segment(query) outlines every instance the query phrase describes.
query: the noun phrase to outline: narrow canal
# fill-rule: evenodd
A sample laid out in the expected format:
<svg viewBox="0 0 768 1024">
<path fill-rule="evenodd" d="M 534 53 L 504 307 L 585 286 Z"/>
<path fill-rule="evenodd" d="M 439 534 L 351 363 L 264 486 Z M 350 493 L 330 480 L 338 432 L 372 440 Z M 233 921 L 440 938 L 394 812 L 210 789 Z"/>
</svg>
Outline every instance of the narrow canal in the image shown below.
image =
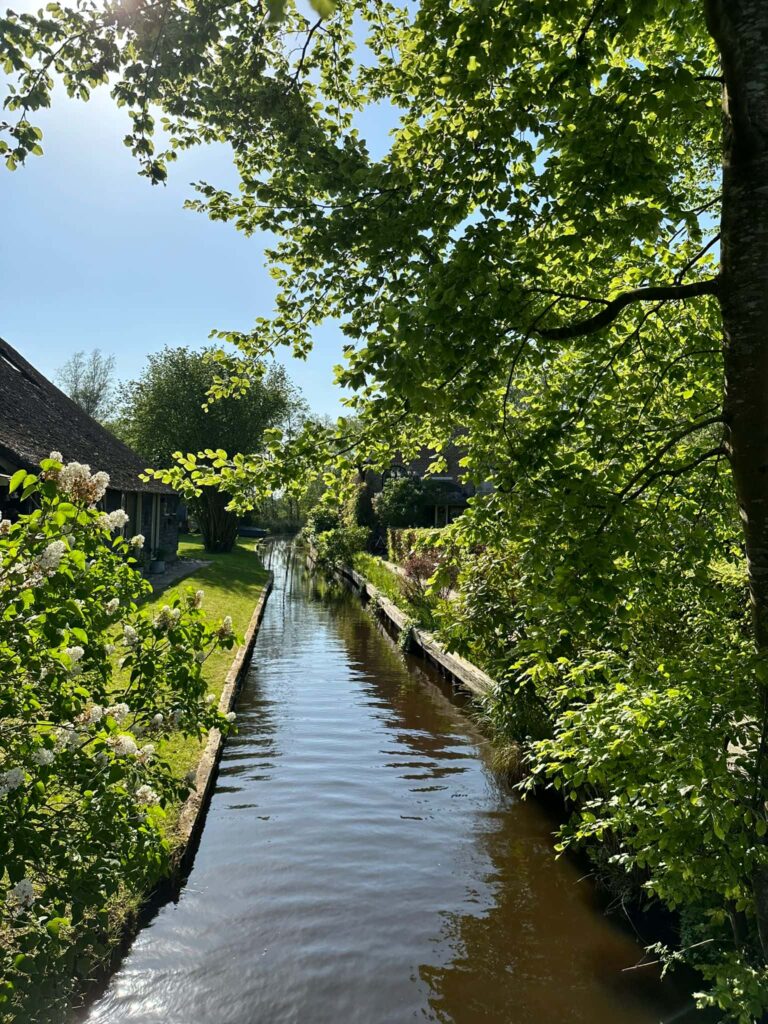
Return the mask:
<svg viewBox="0 0 768 1024">
<path fill-rule="evenodd" d="M 86 1015 L 91 1024 L 404 1024 L 411 1020 L 466 1024 L 654 1024 L 688 1019 L 684 1000 L 658 982 L 653 967 L 627 971 L 642 959 L 642 946 L 603 915 L 575 865 L 552 858 L 550 818 L 532 801 L 522 803 L 499 786 L 486 764 L 487 746 L 447 685 L 419 661 L 406 660 L 353 595 L 314 583 L 289 545 L 276 544 L 269 553 L 276 579 L 238 709 L 239 734 L 229 740 L 194 868 L 177 902 L 166 905 L 139 935 L 105 993 Z"/>
</svg>

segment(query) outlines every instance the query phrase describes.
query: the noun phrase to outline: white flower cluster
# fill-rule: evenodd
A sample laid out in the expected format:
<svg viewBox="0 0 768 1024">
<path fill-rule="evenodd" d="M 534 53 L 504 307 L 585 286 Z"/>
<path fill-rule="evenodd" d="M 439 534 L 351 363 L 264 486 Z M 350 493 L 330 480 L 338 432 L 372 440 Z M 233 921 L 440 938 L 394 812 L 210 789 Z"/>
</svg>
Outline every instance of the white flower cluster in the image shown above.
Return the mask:
<svg viewBox="0 0 768 1024">
<path fill-rule="evenodd" d="M 58 568 L 62 558 L 67 550 L 67 544 L 62 540 L 57 540 L 50 543 L 40 555 L 37 559 L 37 564 L 42 571 L 49 572 L 53 572 Z"/>
<path fill-rule="evenodd" d="M 15 884 L 11 890 L 11 894 L 15 901 L 19 910 L 27 909 L 34 901 L 34 889 L 31 880 L 27 878 L 23 878 Z"/>
<path fill-rule="evenodd" d="M 236 713 L 233 711 L 231 711 L 226 714 L 226 720 L 231 724 L 236 721 Z"/>
<path fill-rule="evenodd" d="M 130 713 L 130 709 L 127 703 L 117 703 L 106 708 L 105 713 L 106 714 L 114 719 L 118 724 L 122 724 L 129 715 Z"/>
<path fill-rule="evenodd" d="M 45 747 L 39 747 L 32 753 L 32 758 L 35 763 L 40 766 L 46 766 L 53 762 L 55 755 L 53 751 Z"/>
<path fill-rule="evenodd" d="M 78 645 L 64 648 L 64 652 L 69 658 L 74 665 L 82 659 L 85 653 L 84 648 Z"/>
<path fill-rule="evenodd" d="M 156 792 L 148 785 L 141 785 L 135 792 L 135 797 L 138 803 L 146 805 L 157 805 L 159 802 L 159 798 Z"/>
<path fill-rule="evenodd" d="M 103 529 L 112 532 L 123 528 L 129 521 L 129 516 L 124 509 L 120 508 L 108 513 L 102 513 L 98 518 L 98 525 Z"/>
<path fill-rule="evenodd" d="M 66 723 L 56 728 L 55 732 L 56 742 L 55 747 L 56 751 L 60 751 L 77 748 L 80 744 L 81 740 L 81 735 L 72 723 Z"/>
<path fill-rule="evenodd" d="M 125 624 L 123 627 L 123 637 L 125 644 L 129 647 L 134 647 L 138 642 L 138 634 L 134 627 L 129 624 Z"/>
<path fill-rule="evenodd" d="M 72 462 L 63 466 L 55 475 L 60 491 L 75 500 L 80 500 L 91 506 L 95 505 L 104 495 L 109 484 L 109 475 L 103 471 L 91 474 L 90 465 Z M 61 455 L 57 452 L 52 452 L 51 457 Z"/>
<path fill-rule="evenodd" d="M 147 765 L 152 761 L 155 755 L 155 745 L 150 743 L 143 746 L 139 751 L 137 757 L 140 763 Z"/>
<path fill-rule="evenodd" d="M 77 723 L 84 726 L 96 724 L 101 721 L 105 714 L 105 710 L 101 705 L 93 704 L 78 716 Z"/>
<path fill-rule="evenodd" d="M 130 543 L 135 548 L 139 549 L 143 548 L 145 541 L 145 537 L 141 534 L 137 534 L 131 538 Z"/>
<path fill-rule="evenodd" d="M 164 717 L 162 713 L 158 712 L 153 716 L 152 721 L 152 725 L 156 728 L 160 728 L 164 721 Z"/>
<path fill-rule="evenodd" d="M 11 525 L 10 520 L 3 518 L 1 513 L 0 515 L 0 537 L 6 536 L 10 533 Z"/>
<path fill-rule="evenodd" d="M 114 615 L 119 607 L 120 603 L 119 599 L 115 597 L 109 600 L 105 606 L 105 610 L 108 615 Z"/>
<path fill-rule="evenodd" d="M 19 767 L 15 767 L 0 774 L 0 797 L 5 797 L 8 793 L 17 789 L 23 784 L 25 776 L 24 770 Z"/>
<path fill-rule="evenodd" d="M 204 597 L 204 592 L 202 589 L 198 589 L 195 593 L 192 604 L 195 609 L 200 609 L 202 605 Z"/>
<path fill-rule="evenodd" d="M 179 622 L 182 613 L 178 607 L 172 608 L 166 604 L 155 617 L 153 621 L 153 627 L 165 630 L 172 628 Z"/>
<path fill-rule="evenodd" d="M 114 737 L 110 737 L 107 742 L 114 752 L 117 757 L 135 757 L 139 755 L 139 750 L 135 741 L 130 735 L 123 734 Z"/>
<path fill-rule="evenodd" d="M 227 615 L 223 620 L 218 630 L 219 637 L 223 639 L 232 635 L 233 631 L 233 624 L 231 616 Z"/>
</svg>

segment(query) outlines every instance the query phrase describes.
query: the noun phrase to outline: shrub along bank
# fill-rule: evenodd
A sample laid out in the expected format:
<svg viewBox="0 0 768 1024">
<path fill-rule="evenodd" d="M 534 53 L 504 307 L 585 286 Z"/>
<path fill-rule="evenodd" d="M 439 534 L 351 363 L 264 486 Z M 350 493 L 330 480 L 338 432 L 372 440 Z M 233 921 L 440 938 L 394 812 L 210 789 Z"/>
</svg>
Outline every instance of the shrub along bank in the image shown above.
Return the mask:
<svg viewBox="0 0 768 1024">
<path fill-rule="evenodd" d="M 224 556 L 181 587 L 147 601 L 149 587 L 136 570 L 130 551 L 143 541 L 115 536 L 127 518 L 121 509 L 107 515 L 96 508 L 109 478 L 51 453 L 38 477 L 20 472 L 10 484 L 37 507 L 14 524 L 0 518 L 0 826 L 0 1021 L 62 1021 L 74 991 L 106 961 L 129 913 L 169 867 L 174 853 L 174 822 L 189 788 L 183 778 L 197 756 L 201 740 L 213 726 L 227 733 L 231 721 L 218 712 L 215 698 L 232 657 L 236 630 L 243 629 L 265 578 L 252 553 Z M 222 618 L 208 626 L 212 613 Z"/>
</svg>

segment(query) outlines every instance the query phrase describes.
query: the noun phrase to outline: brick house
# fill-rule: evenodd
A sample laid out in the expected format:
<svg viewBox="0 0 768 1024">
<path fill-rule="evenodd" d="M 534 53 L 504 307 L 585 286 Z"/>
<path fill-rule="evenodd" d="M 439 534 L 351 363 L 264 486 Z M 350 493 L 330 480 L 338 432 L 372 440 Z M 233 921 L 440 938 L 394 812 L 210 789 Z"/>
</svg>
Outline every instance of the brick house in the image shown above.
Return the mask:
<svg viewBox="0 0 768 1024">
<path fill-rule="evenodd" d="M 385 472 L 379 473 L 370 470 L 364 471 L 363 477 L 370 494 L 375 495 L 381 491 L 387 479 L 398 477 L 411 477 L 421 480 L 428 479 L 443 486 L 436 491 L 437 503 L 429 508 L 428 516 L 436 527 L 447 525 L 467 508 L 467 500 L 479 490 L 484 493 L 489 489 L 485 486 L 478 489 L 466 478 L 466 474 L 460 462 L 466 452 L 458 445 L 451 442 L 440 455 L 445 463 L 445 469 L 440 473 L 429 473 L 429 467 L 437 457 L 435 451 L 424 446 L 417 457 L 407 462 L 397 457 Z"/>
<path fill-rule="evenodd" d="M 148 561 L 155 552 L 162 550 L 167 561 L 174 561 L 177 556 L 179 529 L 177 514 L 178 497 L 171 488 L 157 481 L 142 481 L 140 476 L 146 468 L 144 461 L 132 450 L 86 413 L 74 402 L 40 373 L 6 342 L 0 339 L 0 511 L 9 519 L 25 511 L 8 491 L 9 478 L 20 467 L 36 473 L 40 461 L 55 450 L 61 452 L 66 462 L 75 461 L 89 464 L 93 471 L 104 470 L 110 475 L 110 485 L 101 504 L 107 512 L 123 507 L 131 519 L 123 531 L 128 537 L 140 533 L 145 536 L 144 558 Z"/>
</svg>

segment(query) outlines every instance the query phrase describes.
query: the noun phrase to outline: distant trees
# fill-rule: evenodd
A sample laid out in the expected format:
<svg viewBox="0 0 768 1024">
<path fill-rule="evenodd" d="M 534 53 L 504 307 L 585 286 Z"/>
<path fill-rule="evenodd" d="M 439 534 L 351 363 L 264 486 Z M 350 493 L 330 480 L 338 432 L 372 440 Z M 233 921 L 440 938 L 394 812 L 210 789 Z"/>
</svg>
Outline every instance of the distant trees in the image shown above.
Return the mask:
<svg viewBox="0 0 768 1024">
<path fill-rule="evenodd" d="M 104 354 L 97 348 L 87 354 L 83 351 L 77 351 L 57 371 L 56 380 L 68 396 L 74 401 L 89 415 L 98 420 L 103 419 L 107 414 L 111 400 L 114 396 L 114 377 L 115 361 L 114 356 Z"/>
<path fill-rule="evenodd" d="M 222 399 L 206 406 L 209 391 L 221 369 L 210 357 L 210 351 L 167 347 L 150 357 L 146 368 L 139 378 L 122 385 L 119 391 L 120 435 L 154 467 L 162 469 L 174 466 L 174 452 L 198 453 L 208 449 L 222 449 L 227 452 L 264 450 L 266 429 L 285 426 L 304 414 L 304 403 L 282 367 L 274 366 L 255 376 L 244 395 Z M 237 517 L 226 509 L 230 496 L 216 487 L 203 487 L 198 497 L 190 500 L 190 508 L 198 520 L 207 551 L 230 551 L 237 535 Z"/>
</svg>

